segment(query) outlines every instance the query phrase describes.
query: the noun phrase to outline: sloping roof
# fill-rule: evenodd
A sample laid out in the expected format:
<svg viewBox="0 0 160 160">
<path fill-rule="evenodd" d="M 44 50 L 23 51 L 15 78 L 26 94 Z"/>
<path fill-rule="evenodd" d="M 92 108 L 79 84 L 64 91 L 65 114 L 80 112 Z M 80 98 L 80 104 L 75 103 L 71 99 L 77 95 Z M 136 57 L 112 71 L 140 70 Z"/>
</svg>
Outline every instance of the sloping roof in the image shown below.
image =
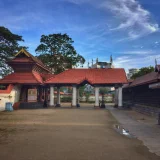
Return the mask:
<svg viewBox="0 0 160 160">
<path fill-rule="evenodd" d="M 2 79 L 0 80 L 0 84 L 16 84 L 14 83 L 19 84 L 42 84 L 43 82 L 41 75 L 37 72 L 34 71 L 30 73 L 13 73 L 6 76 Z"/>
<path fill-rule="evenodd" d="M 63 72 L 51 78 L 44 82 L 47 84 L 80 84 L 84 82 L 84 81 L 88 81 L 91 84 L 120 84 L 127 83 L 126 73 L 125 73 L 124 69 L 117 69 L 113 68 L 115 69 L 70 69 Z"/>
<path fill-rule="evenodd" d="M 153 72 L 149 73 L 143 76 L 137 78 L 127 87 L 132 87 L 145 84 L 155 82 L 159 80 L 160 80 L 160 74 L 156 72 Z"/>
<path fill-rule="evenodd" d="M 46 80 L 55 76 L 54 74 L 40 73 L 42 74 L 40 74 L 43 80 L 43 81 L 47 81 Z"/>
<path fill-rule="evenodd" d="M 48 71 L 51 72 L 49 68 L 43 64 L 43 62 L 28 52 L 24 49 L 22 48 L 15 56 L 15 58 L 10 62 L 32 62 L 32 61 L 36 63 L 38 65 L 42 67 Z M 23 53 L 29 58 L 31 59 L 19 58 L 17 59 L 16 57 L 21 54 Z"/>
</svg>

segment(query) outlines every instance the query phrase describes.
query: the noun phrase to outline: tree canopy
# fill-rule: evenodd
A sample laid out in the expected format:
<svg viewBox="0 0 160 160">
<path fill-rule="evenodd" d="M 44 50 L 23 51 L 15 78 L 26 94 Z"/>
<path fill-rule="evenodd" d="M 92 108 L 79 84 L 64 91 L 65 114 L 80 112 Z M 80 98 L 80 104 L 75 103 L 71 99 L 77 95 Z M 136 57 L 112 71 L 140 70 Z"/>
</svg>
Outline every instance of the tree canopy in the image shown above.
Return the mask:
<svg viewBox="0 0 160 160">
<path fill-rule="evenodd" d="M 25 41 L 22 38 L 22 36 L 20 36 L 11 32 L 10 30 L 2 26 L 0 26 L 0 75 L 3 76 L 11 72 L 12 70 L 6 63 L 6 62 L 10 57 L 14 56 L 15 53 L 21 48 L 23 47 L 21 46 L 19 46 L 18 42 L 21 41 Z"/>
<path fill-rule="evenodd" d="M 66 69 L 72 68 L 72 66 L 76 66 L 84 64 L 85 60 L 82 56 L 77 53 L 73 45 L 74 41 L 66 34 L 64 34 L 58 33 L 60 34 L 56 34 L 42 35 L 40 40 L 40 44 L 35 50 L 38 55 L 38 57 L 42 62 L 53 70 L 55 74 L 59 73 L 65 70 Z"/>
<path fill-rule="evenodd" d="M 154 71 L 154 67 L 150 66 L 148 67 L 144 67 L 140 69 L 139 70 L 139 71 L 131 76 L 131 79 L 136 79 L 136 78 L 144 75 Z"/>
</svg>

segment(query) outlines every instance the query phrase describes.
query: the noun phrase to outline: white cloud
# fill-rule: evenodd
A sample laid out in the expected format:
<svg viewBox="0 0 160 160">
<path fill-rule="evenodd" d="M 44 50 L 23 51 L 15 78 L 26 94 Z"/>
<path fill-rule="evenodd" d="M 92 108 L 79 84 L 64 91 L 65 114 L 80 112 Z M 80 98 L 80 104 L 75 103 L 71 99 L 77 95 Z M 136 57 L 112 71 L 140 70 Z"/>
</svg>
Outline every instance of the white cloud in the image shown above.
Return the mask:
<svg viewBox="0 0 160 160">
<path fill-rule="evenodd" d="M 143 67 L 154 66 L 155 64 L 155 58 L 156 60 L 159 56 L 159 54 L 154 54 L 154 55 L 138 56 L 120 56 L 114 59 L 114 66 L 117 68 L 125 68 L 126 72 L 128 72 L 128 69 L 133 68 L 139 68 Z"/>
<path fill-rule="evenodd" d="M 121 21 L 119 25 L 111 30 L 117 31 L 120 30 L 126 30 L 128 33 L 128 37 L 120 40 L 121 41 L 131 39 L 131 40 L 139 38 L 152 33 L 159 31 L 159 25 L 151 20 L 151 13 L 147 10 L 142 7 L 138 1 L 134 0 L 112 0 L 107 1 L 105 0 L 101 5 L 102 8 L 108 9 Z"/>
<path fill-rule="evenodd" d="M 115 52 L 119 54 L 132 55 L 150 55 L 151 53 L 151 55 L 155 54 L 159 54 L 155 51 L 151 50 L 134 50 L 136 51 L 132 50 L 134 51 L 131 50 L 131 51 L 117 52 Z"/>
</svg>

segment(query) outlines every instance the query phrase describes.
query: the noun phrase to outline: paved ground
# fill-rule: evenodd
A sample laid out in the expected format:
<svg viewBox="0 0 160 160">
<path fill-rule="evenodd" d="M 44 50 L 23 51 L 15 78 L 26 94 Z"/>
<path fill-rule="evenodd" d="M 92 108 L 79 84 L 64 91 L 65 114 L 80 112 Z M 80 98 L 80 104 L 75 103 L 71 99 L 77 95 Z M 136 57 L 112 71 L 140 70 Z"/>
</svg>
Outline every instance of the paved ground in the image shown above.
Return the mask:
<svg viewBox="0 0 160 160">
<path fill-rule="evenodd" d="M 107 107 L 107 108 L 113 115 L 123 126 L 124 128 L 128 130 L 140 140 L 143 141 L 144 145 L 148 147 L 150 151 L 151 152 L 155 153 L 160 156 L 160 126 L 156 124 L 158 122 L 156 118 L 149 116 L 144 115 L 140 113 L 130 110 L 119 110 L 112 107 Z"/>
<path fill-rule="evenodd" d="M 113 129 L 113 125 L 118 123 L 112 115 L 106 110 L 93 109 L 88 107 L 87 108 L 77 109 L 50 109 L 28 110 L 20 110 L 9 113 L 7 112 L 0 112 L 0 160 L 108 160 L 159 160 L 160 158 L 154 154 L 148 151 L 147 147 L 143 146 L 142 142 L 136 139 L 128 138 L 119 134 Z"/>
</svg>

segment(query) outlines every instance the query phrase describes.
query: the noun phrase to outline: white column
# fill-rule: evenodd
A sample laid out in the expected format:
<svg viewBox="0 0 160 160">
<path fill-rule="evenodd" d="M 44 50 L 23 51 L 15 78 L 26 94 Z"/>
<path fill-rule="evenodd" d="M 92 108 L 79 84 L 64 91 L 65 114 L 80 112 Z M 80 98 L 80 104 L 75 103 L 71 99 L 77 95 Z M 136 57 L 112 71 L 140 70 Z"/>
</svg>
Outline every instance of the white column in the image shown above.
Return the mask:
<svg viewBox="0 0 160 160">
<path fill-rule="evenodd" d="M 118 88 L 116 88 L 115 91 L 115 99 L 114 97 L 115 102 L 115 106 L 118 107 Z"/>
<path fill-rule="evenodd" d="M 77 88 L 77 104 L 79 104 L 79 88 Z"/>
<path fill-rule="evenodd" d="M 99 87 L 95 87 L 95 107 L 99 107 Z"/>
<path fill-rule="evenodd" d="M 123 103 L 122 102 L 122 87 L 119 87 L 118 90 L 118 107 L 122 107 Z"/>
<path fill-rule="evenodd" d="M 72 101 L 72 107 L 76 107 L 76 100 L 77 102 L 76 97 L 77 92 L 76 94 L 77 90 L 76 86 L 73 86 Z"/>
<path fill-rule="evenodd" d="M 57 87 L 57 103 L 59 106 L 61 102 L 60 101 L 60 87 Z"/>
<path fill-rule="evenodd" d="M 52 86 L 50 86 L 50 106 L 54 106 L 54 87 Z"/>
</svg>

